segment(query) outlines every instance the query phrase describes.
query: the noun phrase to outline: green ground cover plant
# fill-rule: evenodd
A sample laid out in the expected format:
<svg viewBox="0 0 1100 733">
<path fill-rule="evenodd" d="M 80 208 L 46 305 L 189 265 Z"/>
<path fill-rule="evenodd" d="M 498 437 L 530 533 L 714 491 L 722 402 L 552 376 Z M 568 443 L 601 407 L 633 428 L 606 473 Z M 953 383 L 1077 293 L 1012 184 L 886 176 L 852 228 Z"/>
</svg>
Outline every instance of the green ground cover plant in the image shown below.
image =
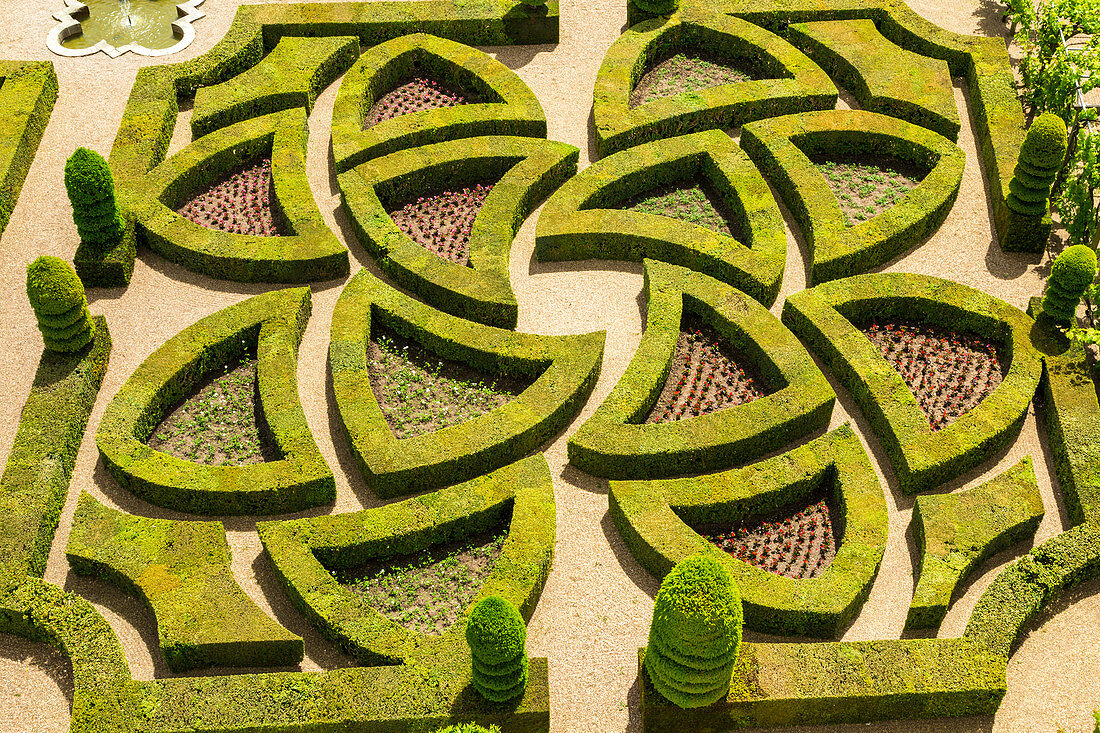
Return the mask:
<svg viewBox="0 0 1100 733">
<path fill-rule="evenodd" d="M 893 206 L 921 181 L 922 173 L 911 166 L 900 165 L 894 160 L 874 160 L 872 155 L 845 160 L 818 159 L 813 162 L 825 177 L 838 200 L 849 227 L 872 218 Z"/>
</svg>

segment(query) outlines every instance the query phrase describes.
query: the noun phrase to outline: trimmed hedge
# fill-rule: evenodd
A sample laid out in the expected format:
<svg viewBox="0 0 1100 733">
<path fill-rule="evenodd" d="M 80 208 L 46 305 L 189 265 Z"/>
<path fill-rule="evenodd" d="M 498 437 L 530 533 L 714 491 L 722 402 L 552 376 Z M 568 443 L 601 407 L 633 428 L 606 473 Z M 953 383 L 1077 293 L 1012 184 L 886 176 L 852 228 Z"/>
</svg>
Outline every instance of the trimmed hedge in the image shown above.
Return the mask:
<svg viewBox="0 0 1100 733">
<path fill-rule="evenodd" d="M 841 20 L 791 24 L 787 29 L 791 40 L 854 95 L 861 109 L 901 119 L 934 131 L 956 143 L 961 126 L 949 68 L 945 62 L 906 50 L 884 37 L 871 19 L 847 19 Z"/>
<path fill-rule="evenodd" d="M 120 243 L 111 249 L 103 250 L 82 242 L 77 247 L 74 257 L 74 267 L 82 282 L 88 287 L 126 287 L 131 280 L 136 258 L 136 222 L 128 216 L 124 221 L 124 228 Z"/>
<path fill-rule="evenodd" d="M 465 635 L 472 654 L 472 682 L 475 689 L 489 701 L 505 702 L 523 694 L 528 672 L 528 660 L 526 650 L 526 627 L 523 619 L 514 605 L 500 596 L 490 595 L 482 598 L 472 606 L 467 621 Z"/>
<path fill-rule="evenodd" d="M 973 468 L 1010 443 L 1019 432 L 1041 376 L 1041 356 L 1031 344 L 1030 333 L 1034 322 L 1023 312 L 987 294 L 958 283 L 924 275 L 893 273 L 857 276 L 830 282 L 790 296 L 783 307 L 783 322 L 818 354 L 845 386 L 869 420 L 892 465 L 903 493 L 916 493 L 939 485 Z M 1001 360 L 1010 364 L 1001 384 L 981 403 L 936 433 L 898 372 L 854 323 L 893 318 L 922 321 L 962 332 L 972 332 L 997 344 Z"/>
<path fill-rule="evenodd" d="M 611 481 L 609 498 L 610 514 L 637 562 L 661 579 L 681 560 L 699 552 L 718 558 L 731 573 L 742 595 L 745 627 L 765 633 L 822 637 L 837 636 L 855 617 L 867 597 L 881 561 L 887 539 L 887 514 L 883 492 L 868 458 L 853 430 L 846 424 L 804 445 L 747 467 L 696 477 L 647 481 Z M 834 509 L 834 524 L 843 528 L 835 557 L 820 576 L 810 579 L 794 579 L 774 574 L 728 555 L 692 529 L 690 525 L 735 524 L 741 519 L 767 515 L 816 495 L 824 491 Z"/>
<path fill-rule="evenodd" d="M 0 235 L 5 230 L 32 162 L 35 156 L 58 95 L 58 82 L 52 61 L 0 61 Z"/>
<path fill-rule="evenodd" d="M 100 251 L 112 249 L 121 244 L 125 225 L 115 198 L 113 177 L 106 161 L 100 154 L 80 146 L 65 163 L 65 186 L 73 211 L 73 218 L 81 238 L 81 243 Z"/>
<path fill-rule="evenodd" d="M 904 627 L 908 630 L 939 627 L 958 587 L 979 564 L 1000 551 L 1033 536 L 1045 514 L 1030 457 L 1026 457 L 1011 468 L 979 486 L 963 492 L 917 497 L 913 515 L 914 536 L 921 556 L 919 578 Z"/>
<path fill-rule="evenodd" d="M 604 332 L 565 336 L 526 335 L 465 321 L 427 306 L 387 285 L 364 269 L 349 281 L 337 303 L 332 319 L 329 360 L 339 417 L 366 483 L 380 496 L 386 498 L 465 481 L 508 464 L 544 444 L 565 427 L 580 410 L 596 382 L 602 359 Z M 421 344 L 426 350 L 489 374 L 512 374 L 536 378 L 532 385 L 511 401 L 483 415 L 443 429 L 400 440 L 395 437 L 378 404 L 370 383 L 368 350 L 373 321 Z"/>
<path fill-rule="evenodd" d="M 1087 245 L 1077 244 L 1067 248 L 1055 258 L 1041 303 L 1041 310 L 1043 315 L 1059 324 L 1070 325 L 1075 321 L 1077 308 L 1082 298 L 1096 277 L 1097 271 L 1097 259 L 1095 251 Z"/>
<path fill-rule="evenodd" d="M 668 18 L 661 17 L 632 26 L 609 47 L 595 81 L 593 112 L 597 149 L 601 157 L 650 141 L 703 130 L 737 127 L 750 121 L 810 109 L 831 109 L 837 102 L 837 90 L 826 74 L 798 49 L 770 31 L 721 12 L 709 5 L 688 5 Z M 655 100 L 630 110 L 629 97 L 646 70 L 664 57 L 684 49 L 700 49 L 746 63 L 763 78 L 704 89 Z"/>
<path fill-rule="evenodd" d="M 278 514 L 317 506 L 335 501 L 335 479 L 315 443 L 302 410 L 297 391 L 297 349 L 312 307 L 308 287 L 269 292 L 226 308 L 186 328 L 155 351 L 134 372 L 107 407 L 97 432 L 97 445 L 108 470 L 122 486 L 154 505 L 199 515 Z M 243 354 L 251 343 L 256 345 L 259 400 L 267 429 L 281 459 L 260 464 L 211 466 L 186 460 L 155 450 L 145 443 L 159 423 L 205 376 Z"/>
<path fill-rule="evenodd" d="M 696 270 L 736 287 L 768 306 L 778 295 L 786 260 L 786 237 L 781 212 L 766 182 L 737 144 L 721 131 L 710 130 L 662 140 L 623 151 L 593 164 L 563 185 L 544 205 L 536 227 L 536 256 L 541 260 L 622 259 L 637 261 L 649 257 Z M 710 229 L 675 218 L 617 208 L 633 197 L 675 182 L 689 182 L 698 177 L 706 178 L 721 196 L 747 241 L 741 242 Z"/>
<path fill-rule="evenodd" d="M 867 111 L 833 110 L 780 117 L 747 124 L 742 130 L 741 145 L 782 196 L 804 236 L 812 254 L 811 285 L 859 273 L 888 262 L 934 233 L 946 218 L 959 194 L 966 154 L 951 141 L 934 132 L 897 119 Z M 831 188 L 810 157 L 864 155 L 890 155 L 928 171 L 926 177 L 897 204 L 868 220 L 850 227 Z"/>
<path fill-rule="evenodd" d="M 157 253 L 191 270 L 217 278 L 248 282 L 279 282 L 294 283 L 339 278 L 348 274 L 348 251 L 325 224 L 311 192 L 306 175 L 307 120 L 303 109 L 296 108 L 240 122 L 196 140 L 143 178 L 144 198 L 130 203 L 144 241 Z M 273 182 L 272 205 L 294 234 L 283 237 L 267 237 L 236 234 L 196 224 L 175 212 L 190 198 L 260 154 L 271 154 Z"/>
<path fill-rule="evenodd" d="M 480 50 L 457 42 L 422 33 L 414 33 L 378 45 L 364 52 L 343 79 L 334 106 L 332 128 L 332 149 L 337 173 L 343 173 L 370 159 L 392 154 L 400 150 L 462 138 L 499 135 L 545 138 L 547 132 L 545 116 L 538 99 L 514 71 Z M 418 111 L 380 122 L 364 129 L 367 113 L 380 98 L 411 77 L 425 73 L 463 91 L 475 101 L 453 107 Z"/>
<path fill-rule="evenodd" d="M 83 285 L 73 269 L 67 262 L 53 256 L 41 256 L 27 266 L 26 291 L 37 321 L 37 325 L 47 349 L 60 352 L 76 352 L 82 349 L 95 338 L 95 325 L 90 314 Z"/>
<path fill-rule="evenodd" d="M 241 121 L 288 109 L 303 108 L 309 114 L 318 95 L 354 63 L 359 53 L 358 39 L 349 35 L 319 38 L 284 37 L 254 66 L 219 84 L 201 87 L 196 91 L 191 122 L 192 138 L 197 139 L 217 130 Z"/>
<path fill-rule="evenodd" d="M 95 575 L 143 599 L 155 616 L 160 646 L 169 668 L 177 673 L 208 666 L 248 667 L 289 666 L 303 661 L 303 640 L 277 624 L 239 587 L 230 567 L 232 557 L 221 522 L 176 521 L 132 516 L 104 506 L 88 493 L 81 493 L 66 550 L 66 558 L 76 574 Z"/>
<path fill-rule="evenodd" d="M 381 269 L 399 285 L 413 292 L 430 304 L 453 315 L 502 328 L 515 328 L 519 309 L 509 281 L 509 259 L 512 242 L 520 225 L 545 197 L 576 172 L 579 150 L 573 146 L 527 137 L 477 137 L 450 141 L 398 152 L 362 164 L 338 177 L 344 207 L 359 242 L 376 258 Z M 424 195 L 482 182 L 496 182 L 474 222 L 469 244 L 469 267 L 450 262 L 423 247 L 404 234 L 387 211 L 395 206 Z"/>
<path fill-rule="evenodd" d="M 614 479 L 657 478 L 722 469 L 744 464 L 790 443 L 793 439 L 827 427 L 836 396 L 804 347 L 766 308 L 740 292 L 701 274 L 651 260 L 645 260 L 646 327 L 639 346 L 622 378 L 591 418 L 568 440 L 569 462 L 589 474 Z M 643 424 L 667 381 L 685 311 L 700 316 L 728 339 L 730 345 L 758 366 L 771 392 L 749 403 L 674 422 Z"/>
<path fill-rule="evenodd" d="M 13 444 L 0 483 L 0 586 L 5 576 L 21 579 L 26 576 L 42 577 L 50 548 L 68 490 L 73 467 L 90 415 L 107 368 L 111 349 L 111 340 L 105 319 L 96 316 L 94 342 L 78 352 L 65 353 L 46 350 L 41 357 L 30 393 L 23 408 Z"/>
</svg>

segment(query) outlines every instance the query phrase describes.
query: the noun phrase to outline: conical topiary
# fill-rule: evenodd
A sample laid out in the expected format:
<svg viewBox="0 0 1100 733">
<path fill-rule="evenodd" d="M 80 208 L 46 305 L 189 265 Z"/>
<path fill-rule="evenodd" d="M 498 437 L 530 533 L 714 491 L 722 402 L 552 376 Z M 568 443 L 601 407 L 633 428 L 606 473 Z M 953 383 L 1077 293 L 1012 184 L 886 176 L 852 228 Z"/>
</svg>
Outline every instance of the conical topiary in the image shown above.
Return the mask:
<svg viewBox="0 0 1100 733">
<path fill-rule="evenodd" d="M 115 196 L 113 177 L 106 160 L 96 152 L 80 147 L 68 159 L 65 168 L 65 184 L 68 196 L 73 209 L 73 218 L 82 242 L 99 251 L 109 250 L 121 243 L 124 233 L 124 223 Z"/>
<path fill-rule="evenodd" d="M 1051 319 L 1060 323 L 1071 323 L 1075 316 L 1077 306 L 1085 292 L 1095 279 L 1097 272 L 1097 254 L 1087 245 L 1079 244 L 1070 246 L 1055 259 L 1041 303 L 1042 313 Z"/>
<path fill-rule="evenodd" d="M 466 636 L 473 658 L 472 684 L 481 695 L 491 701 L 504 702 L 522 694 L 526 686 L 528 670 L 528 660 L 525 647 L 526 637 L 526 628 L 521 615 L 514 605 L 502 597 L 493 595 L 480 600 L 471 611 L 466 629 Z"/>
<path fill-rule="evenodd" d="M 743 619 L 740 595 L 728 570 L 713 556 L 698 554 L 679 562 L 663 580 L 656 599 L 644 664 L 650 679 L 659 693 L 681 708 L 700 707 L 716 702 L 727 694 L 741 638 Z"/>
<path fill-rule="evenodd" d="M 89 312 L 83 285 L 70 265 L 57 257 L 41 256 L 27 267 L 27 295 L 36 316 L 46 347 L 52 351 L 68 352 L 77 351 L 92 341 L 95 335 L 95 327 Z"/>
<path fill-rule="evenodd" d="M 1049 209 L 1049 199 L 1051 187 L 1062 165 L 1068 142 L 1066 126 L 1061 118 L 1051 113 L 1044 113 L 1035 120 L 1027 131 L 1009 187 L 1010 191 L 1006 199 L 1007 206 L 1013 211 L 1020 215 L 1044 217 Z"/>
</svg>

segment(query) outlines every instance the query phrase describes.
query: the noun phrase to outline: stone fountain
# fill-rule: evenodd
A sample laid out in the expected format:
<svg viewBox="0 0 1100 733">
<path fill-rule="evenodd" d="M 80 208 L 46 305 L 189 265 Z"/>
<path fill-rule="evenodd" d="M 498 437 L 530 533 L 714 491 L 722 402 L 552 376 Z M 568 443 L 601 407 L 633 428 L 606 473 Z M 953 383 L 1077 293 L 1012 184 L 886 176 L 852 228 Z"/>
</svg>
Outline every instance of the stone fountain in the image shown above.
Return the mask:
<svg viewBox="0 0 1100 733">
<path fill-rule="evenodd" d="M 64 0 L 65 8 L 53 14 L 58 23 L 47 36 L 47 45 L 54 54 L 71 57 L 90 55 L 101 51 L 113 58 L 129 52 L 147 56 L 163 56 L 183 49 L 194 40 L 195 30 L 192 23 L 205 15 L 198 8 L 204 0 L 90 0 Z"/>
</svg>

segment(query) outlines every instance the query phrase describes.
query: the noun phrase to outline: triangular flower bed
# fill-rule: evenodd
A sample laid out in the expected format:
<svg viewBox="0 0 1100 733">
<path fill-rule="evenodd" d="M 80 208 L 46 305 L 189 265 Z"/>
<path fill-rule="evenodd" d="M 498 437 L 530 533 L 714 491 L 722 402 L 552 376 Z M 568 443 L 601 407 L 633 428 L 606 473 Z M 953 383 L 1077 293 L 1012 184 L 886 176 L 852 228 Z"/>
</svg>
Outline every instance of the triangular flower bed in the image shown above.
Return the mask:
<svg viewBox="0 0 1100 733">
<path fill-rule="evenodd" d="M 633 109 L 641 105 L 660 98 L 695 92 L 724 84 L 735 84 L 759 77 L 750 71 L 744 60 L 736 61 L 720 57 L 699 49 L 685 48 L 651 65 L 638 81 L 631 93 L 628 108 Z"/>
<path fill-rule="evenodd" d="M 975 467 L 1012 441 L 1019 431 L 1037 387 L 1041 371 L 1041 357 L 1030 342 L 1031 319 L 1021 311 L 978 290 L 946 280 L 922 275 L 892 273 L 857 276 L 827 283 L 791 296 L 784 306 L 783 321 L 818 353 L 852 394 L 882 442 L 903 491 L 912 493 L 935 487 Z M 949 424 L 934 430 L 913 392 L 876 344 L 856 326 L 872 320 L 909 319 L 950 331 L 976 334 L 1010 359 L 1002 381 L 985 399 Z"/>
<path fill-rule="evenodd" d="M 598 410 L 568 441 L 569 461 L 590 474 L 611 478 L 656 478 L 721 469 L 749 461 L 828 424 L 836 396 L 804 347 L 767 309 L 744 294 L 705 275 L 647 259 L 646 266 L 647 324 L 640 345 L 622 378 Z M 764 388 L 760 397 L 735 406 L 670 421 L 647 421 L 666 393 L 685 314 L 702 320 L 757 369 Z"/>
<path fill-rule="evenodd" d="M 476 94 L 439 81 L 435 77 L 419 75 L 415 70 L 416 75 L 407 81 L 403 81 L 391 91 L 381 96 L 366 113 L 363 128 L 364 130 L 385 121 L 416 112 L 453 107 L 480 101 Z"/>
<path fill-rule="evenodd" d="M 246 162 L 237 169 L 197 194 L 176 211 L 182 216 L 199 225 L 230 233 L 261 236 L 289 236 L 290 232 L 275 201 L 270 158 L 266 157 Z"/>
<path fill-rule="evenodd" d="M 632 200 L 625 203 L 622 208 L 630 210 L 676 218 L 704 227 L 743 242 L 748 239 L 740 229 L 737 221 L 713 186 L 707 180 L 697 181 L 692 180 L 673 183 L 638 195 Z"/>
<path fill-rule="evenodd" d="M 463 266 L 469 266 L 469 245 L 474 223 L 494 185 L 492 182 L 477 183 L 419 197 L 415 200 L 386 207 L 391 217 L 405 235 L 421 246 L 448 261 Z"/>
</svg>

